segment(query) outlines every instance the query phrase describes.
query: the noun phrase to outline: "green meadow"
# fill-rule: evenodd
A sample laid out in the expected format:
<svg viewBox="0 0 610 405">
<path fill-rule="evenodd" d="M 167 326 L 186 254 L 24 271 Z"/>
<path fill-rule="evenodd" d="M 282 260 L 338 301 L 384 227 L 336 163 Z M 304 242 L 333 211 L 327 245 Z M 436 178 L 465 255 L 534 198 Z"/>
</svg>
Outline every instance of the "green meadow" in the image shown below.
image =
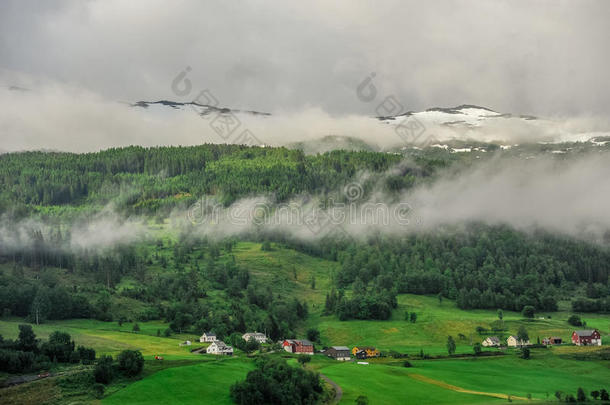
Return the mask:
<svg viewBox="0 0 610 405">
<path fill-rule="evenodd" d="M 162 355 L 170 359 L 191 358 L 190 350 L 204 345 L 199 343 L 198 337 L 192 334 L 173 335 L 169 338 L 156 336 L 156 331 L 166 329 L 168 325 L 159 321 L 139 322 L 141 330 L 136 333 L 132 331 L 133 323 L 129 322 L 119 326 L 117 322 L 105 322 L 94 320 L 68 320 L 64 321 L 55 321 L 32 326 L 38 338 L 46 339 L 53 331 L 60 331 L 69 333 L 77 345 L 82 345 L 95 348 L 98 354 L 116 355 L 124 349 L 139 350 L 146 356 Z M 14 319 L 0 321 L 0 335 L 6 338 L 15 339 L 18 334 L 18 325 L 25 321 Z M 178 346 L 181 342 L 187 339 L 192 340 L 196 338 L 192 346 Z"/>
<path fill-rule="evenodd" d="M 477 333 L 477 327 L 489 329 L 498 318 L 496 310 L 462 310 L 450 299 L 439 301 L 437 297 L 405 294 L 398 296 L 398 307 L 387 321 L 357 320 L 341 321 L 334 315 L 323 315 L 325 295 L 331 286 L 338 264 L 273 244 L 271 251 L 262 251 L 260 243 L 240 242 L 231 250 L 238 265 L 247 268 L 256 282 L 272 285 L 275 293 L 306 300 L 309 306 L 309 316 L 299 329 L 297 338 L 305 337 L 307 328 L 318 328 L 321 334 L 319 347 L 334 345 L 372 345 L 384 352 L 395 351 L 408 354 L 413 367 L 403 367 L 404 359 L 387 358 L 370 360 L 368 365 L 359 365 L 355 362 L 339 363 L 317 354 L 307 367 L 320 371 L 343 389 L 342 403 L 353 403 L 358 396 L 365 395 L 371 404 L 485 404 L 524 400 L 529 396 L 539 401 L 554 400 L 555 390 L 574 394 L 579 386 L 588 391 L 603 388 L 610 389 L 610 363 L 606 360 L 575 360 L 574 355 L 580 353 L 596 353 L 598 348 L 582 348 L 568 345 L 546 349 L 533 349 L 530 360 L 519 359 L 519 350 L 507 349 L 502 356 L 478 358 L 451 358 L 420 360 L 419 353 L 438 356 L 447 354 L 446 343 L 448 335 L 455 337 L 458 354 L 473 353 L 472 345 L 497 332 Z M 118 323 L 93 320 L 48 321 L 32 327 L 38 337 L 45 340 L 55 329 L 69 333 L 77 344 L 93 347 L 98 353 L 115 355 L 124 349 L 141 350 L 147 360 L 141 380 L 121 382 L 108 388 L 102 404 L 140 403 L 161 404 L 230 403 L 229 387 L 254 367 L 251 360 L 238 350 L 234 358 L 222 358 L 190 353 L 193 348 L 200 347 L 197 334 L 174 334 L 167 338 L 162 335 L 168 324 L 162 321 L 137 322 L 141 331 L 133 333 L 133 322 Z M 501 335 L 515 334 L 520 326 L 526 326 L 532 342 L 547 336 L 559 336 L 568 342 L 573 328 L 566 321 L 572 312 L 564 311 L 536 314 L 535 319 L 524 319 L 519 313 L 503 311 L 504 330 Z M 18 395 L 10 398 L 38 398 L 34 403 L 49 401 L 64 394 L 51 380 L 22 385 L 14 390 Z M 610 341 L 610 315 L 580 314 L 589 327 L 600 329 L 605 343 Z M 0 336 L 16 339 L 21 318 L 0 319 Z M 405 320 L 405 312 L 415 312 L 418 318 L 414 323 Z M 37 386 L 50 392 L 48 397 L 37 397 Z M 178 344 L 187 339 L 193 341 L 193 346 L 183 348 Z M 124 278 L 118 288 L 126 287 L 135 281 Z M 165 364 L 153 360 L 154 355 L 164 356 Z M 131 302 L 127 300 L 113 305 L 124 305 L 127 312 Z M 217 293 L 213 298 L 219 300 L 228 299 Z M 154 265 L 151 271 L 168 271 Z M 169 249 L 161 248 L 160 254 L 170 254 Z M 288 355 L 282 351 L 271 356 Z M 220 257 L 230 261 L 229 254 Z"/>
<path fill-rule="evenodd" d="M 229 396 L 229 388 L 231 384 L 244 378 L 248 371 L 254 368 L 251 361 L 236 359 L 222 358 L 222 359 L 206 361 L 196 365 L 165 369 L 132 384 L 103 400 L 102 404 L 112 405 L 129 404 L 193 404 L 198 403 L 231 404 L 232 402 Z"/>
</svg>

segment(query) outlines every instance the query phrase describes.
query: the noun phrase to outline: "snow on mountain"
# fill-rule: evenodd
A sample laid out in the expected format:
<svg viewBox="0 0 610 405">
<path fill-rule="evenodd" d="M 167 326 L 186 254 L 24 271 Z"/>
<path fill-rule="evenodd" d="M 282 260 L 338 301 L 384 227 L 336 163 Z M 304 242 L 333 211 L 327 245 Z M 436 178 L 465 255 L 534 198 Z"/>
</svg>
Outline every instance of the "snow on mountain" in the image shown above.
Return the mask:
<svg viewBox="0 0 610 405">
<path fill-rule="evenodd" d="M 529 115 L 517 115 L 502 113 L 486 107 L 468 104 L 448 108 L 436 107 L 421 111 L 411 111 L 394 116 L 358 117 L 360 123 L 356 126 L 346 117 L 334 117 L 326 116 L 322 119 L 296 119 L 281 113 L 272 115 L 266 112 L 236 109 L 193 102 L 181 102 L 166 100 L 153 101 L 139 101 L 131 105 L 152 114 L 157 118 L 178 111 L 195 113 L 204 118 L 214 117 L 218 114 L 233 117 L 260 133 L 271 134 L 281 129 L 283 135 L 278 139 L 270 139 L 268 143 L 284 145 L 301 149 L 313 153 L 336 149 L 385 150 L 389 151 L 406 146 L 411 147 L 436 147 L 450 150 L 454 153 L 464 153 L 473 151 L 486 152 L 477 148 L 477 143 L 491 143 L 501 146 L 502 150 L 506 150 L 517 144 L 577 142 L 589 142 L 599 146 L 606 145 L 608 132 L 579 131 L 569 127 L 563 120 L 548 120 Z M 414 125 L 419 131 L 417 140 L 398 136 L 399 128 L 405 125 Z M 306 136 L 289 139 L 290 135 L 305 132 Z M 361 133 L 366 128 L 368 137 L 363 137 Z"/>
<path fill-rule="evenodd" d="M 411 111 L 406 113 L 395 116 L 381 117 L 377 117 L 380 121 L 388 123 L 408 117 L 412 117 L 435 125 L 458 126 L 465 126 L 474 127 L 481 126 L 487 120 L 495 118 L 511 118 L 511 114 L 502 114 L 487 108 L 473 105 L 462 105 L 454 108 L 431 108 L 421 112 L 415 112 Z M 526 119 L 535 119 L 535 117 L 529 117 Z"/>
</svg>

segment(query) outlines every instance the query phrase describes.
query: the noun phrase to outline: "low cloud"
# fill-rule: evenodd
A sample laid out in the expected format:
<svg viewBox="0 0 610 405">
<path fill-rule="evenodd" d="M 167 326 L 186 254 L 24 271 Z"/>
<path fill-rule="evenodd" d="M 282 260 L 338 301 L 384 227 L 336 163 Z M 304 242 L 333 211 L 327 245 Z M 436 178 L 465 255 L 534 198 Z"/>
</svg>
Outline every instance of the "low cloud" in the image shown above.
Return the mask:
<svg viewBox="0 0 610 405">
<path fill-rule="evenodd" d="M 264 196 L 240 200 L 228 207 L 223 207 L 213 199 L 202 199 L 187 211 L 176 211 L 173 216 L 175 225 L 182 223 L 195 235 L 211 238 L 220 238 L 258 233 L 281 233 L 303 240 L 314 240 L 329 236 L 361 239 L 377 234 L 397 236 L 416 233 L 459 228 L 470 223 L 481 223 L 489 225 L 507 225 L 524 232 L 541 230 L 602 243 L 610 230 L 610 217 L 607 212 L 610 201 L 610 168 L 607 164 L 608 155 L 603 154 L 564 160 L 543 157 L 535 159 L 492 159 L 480 165 L 446 173 L 432 184 L 420 186 L 397 197 L 389 195 L 379 188 L 351 199 L 344 189 L 333 196 L 303 196 L 279 205 Z M 351 187 L 363 187 L 358 183 L 351 183 Z"/>
<path fill-rule="evenodd" d="M 284 146 L 300 142 L 305 143 L 305 149 L 311 152 L 323 151 L 329 148 L 322 139 L 330 135 L 353 138 L 364 142 L 374 149 L 383 150 L 407 145 L 409 141 L 396 132 L 396 126 L 408 121 L 399 120 L 383 122 L 367 115 L 332 115 L 319 108 L 312 107 L 297 111 L 278 111 L 270 116 L 237 113 L 240 124 L 230 136 L 221 136 L 212 128 L 213 114 L 204 118 L 187 106 L 181 110 L 165 106 L 155 106 L 147 108 L 132 107 L 130 103 L 105 99 L 99 94 L 54 82 L 41 82 L 19 76 L 21 85 L 30 90 L 20 91 L 6 87 L 0 88 L 0 142 L 2 151 L 38 150 L 43 149 L 76 152 L 96 151 L 104 148 L 134 145 L 150 146 L 167 145 L 196 145 L 204 143 L 242 143 Z M 531 120 L 516 118 L 492 118 L 479 128 L 459 126 L 450 127 L 431 121 L 421 121 L 423 131 L 420 140 L 433 139 L 440 142 L 456 139 L 506 143 L 584 141 L 592 137 L 610 134 L 610 123 L 607 119 L 593 116 L 578 117 Z M 240 136 L 247 129 L 254 137 L 249 139 Z M 338 147 L 350 147 L 348 142 Z"/>
</svg>

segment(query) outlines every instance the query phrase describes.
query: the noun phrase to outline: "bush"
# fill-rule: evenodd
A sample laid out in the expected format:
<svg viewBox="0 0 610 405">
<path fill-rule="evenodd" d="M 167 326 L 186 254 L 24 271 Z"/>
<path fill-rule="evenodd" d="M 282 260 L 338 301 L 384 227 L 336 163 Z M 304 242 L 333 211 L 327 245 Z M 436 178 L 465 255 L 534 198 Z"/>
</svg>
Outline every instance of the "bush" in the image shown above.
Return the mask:
<svg viewBox="0 0 610 405">
<path fill-rule="evenodd" d="M 96 398 L 100 399 L 103 397 L 105 389 L 105 387 L 103 384 L 99 383 L 95 383 L 92 385 L 92 389 Z"/>
<path fill-rule="evenodd" d="M 111 356 L 101 356 L 97 363 L 93 373 L 96 383 L 109 384 L 114 377 L 113 360 Z"/>
<path fill-rule="evenodd" d="M 304 366 L 307 363 L 311 361 L 311 356 L 306 354 L 302 354 L 298 356 L 298 362 L 302 365 Z"/>
<path fill-rule="evenodd" d="M 584 391 L 580 386 L 577 391 L 577 398 L 578 402 L 585 402 L 587 399 L 587 397 Z"/>
<path fill-rule="evenodd" d="M 69 362 L 72 363 L 79 363 L 81 359 L 79 353 L 76 351 L 75 351 L 70 354 Z"/>
<path fill-rule="evenodd" d="M 35 355 L 31 352 L 25 352 L 21 351 L 9 350 L 0 349 L 0 371 L 5 371 L 11 373 L 19 373 L 26 372 L 31 370 L 34 363 Z"/>
<path fill-rule="evenodd" d="M 525 305 L 522 311 L 522 316 L 528 318 L 534 318 L 535 314 L 535 309 L 534 307 L 530 305 Z"/>
<path fill-rule="evenodd" d="M 132 328 L 132 331 L 135 332 L 139 332 L 140 330 L 139 324 L 137 323 L 135 323 Z"/>
<path fill-rule="evenodd" d="M 358 405 L 367 405 L 369 404 L 368 397 L 366 396 L 361 395 L 356 398 L 355 403 Z"/>
<path fill-rule="evenodd" d="M 322 385 L 318 373 L 288 365 L 285 360 L 278 358 L 260 358 L 256 363 L 256 369 L 249 372 L 244 381 L 238 382 L 231 386 L 230 393 L 232 400 L 236 403 L 242 405 L 270 403 L 271 404 L 310 404 L 317 403 L 321 398 L 323 391 Z"/>
<path fill-rule="evenodd" d="M 131 377 L 135 376 L 141 373 L 144 363 L 144 359 L 141 352 L 137 350 L 124 350 L 117 356 L 119 370 L 126 376 Z"/>
<path fill-rule="evenodd" d="M 526 347 L 523 347 L 521 351 L 521 358 L 525 359 L 529 359 L 530 357 L 530 349 Z"/>
<path fill-rule="evenodd" d="M 314 328 L 311 328 L 307 330 L 307 339 L 313 342 L 318 342 L 320 338 L 320 331 Z"/>
<path fill-rule="evenodd" d="M 473 349 L 474 353 L 476 356 L 480 355 L 482 351 L 482 347 L 480 343 L 479 344 L 478 342 L 474 344 Z"/>
<path fill-rule="evenodd" d="M 567 321 L 570 325 L 575 326 L 582 326 L 582 321 L 579 315 L 571 315 L 568 319 Z"/>
<path fill-rule="evenodd" d="M 85 347 L 83 346 L 78 346 L 77 351 L 79 355 L 80 359 L 83 364 L 91 364 L 94 360 L 95 362 L 96 353 L 94 349 Z"/>
<path fill-rule="evenodd" d="M 412 367 L 412 364 L 408 361 L 404 361 L 403 366 L 408 368 Z"/>
</svg>

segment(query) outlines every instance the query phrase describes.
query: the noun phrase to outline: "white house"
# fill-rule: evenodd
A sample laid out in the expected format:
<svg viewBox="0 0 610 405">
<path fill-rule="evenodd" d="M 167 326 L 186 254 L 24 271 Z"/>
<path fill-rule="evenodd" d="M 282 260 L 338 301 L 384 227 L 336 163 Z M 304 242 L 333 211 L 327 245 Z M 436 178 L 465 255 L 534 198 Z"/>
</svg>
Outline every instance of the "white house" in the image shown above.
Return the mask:
<svg viewBox="0 0 610 405">
<path fill-rule="evenodd" d="M 482 342 L 482 346 L 487 347 L 496 347 L 500 346 L 500 339 L 496 336 L 490 336 L 492 337 L 488 337 Z"/>
<path fill-rule="evenodd" d="M 526 346 L 530 345 L 530 341 L 528 339 L 527 341 L 519 340 L 518 337 L 512 335 L 507 338 L 507 344 L 509 347 Z"/>
<path fill-rule="evenodd" d="M 233 353 L 233 349 L 232 347 L 225 344 L 224 342 L 220 341 L 215 341 L 206 349 L 206 353 L 208 354 L 223 355 L 232 355 Z"/>
<path fill-rule="evenodd" d="M 200 337 L 199 341 L 203 343 L 204 342 L 213 342 L 217 340 L 216 336 L 215 334 L 211 332 L 206 332 L 208 333 L 202 333 L 204 334 Z"/>
<path fill-rule="evenodd" d="M 252 338 L 256 340 L 259 343 L 266 343 L 267 339 L 266 335 L 264 333 L 256 332 L 251 332 L 249 333 L 245 333 L 242 337 L 243 340 L 248 341 Z"/>
</svg>

